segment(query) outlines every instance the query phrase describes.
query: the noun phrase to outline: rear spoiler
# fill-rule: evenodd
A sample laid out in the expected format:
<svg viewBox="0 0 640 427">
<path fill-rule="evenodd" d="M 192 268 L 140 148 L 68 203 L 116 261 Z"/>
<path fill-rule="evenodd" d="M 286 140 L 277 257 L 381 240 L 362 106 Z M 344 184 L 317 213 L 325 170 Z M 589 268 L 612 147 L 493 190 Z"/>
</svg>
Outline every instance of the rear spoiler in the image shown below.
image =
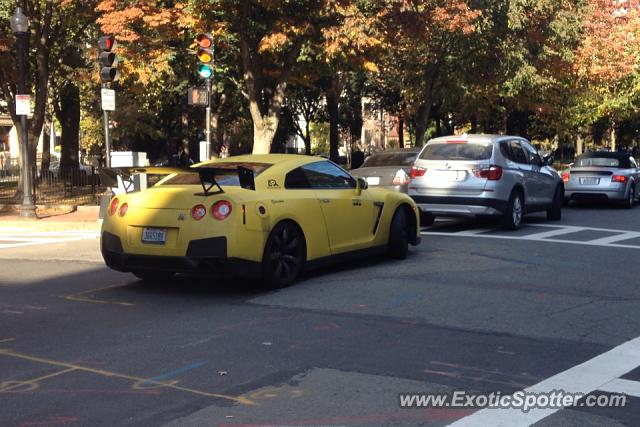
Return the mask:
<svg viewBox="0 0 640 427">
<path fill-rule="evenodd" d="M 223 189 L 219 185 L 216 180 L 216 176 L 227 175 L 232 169 L 209 167 L 191 167 L 187 168 L 181 167 L 117 167 L 113 168 L 105 168 L 100 170 L 101 179 L 103 184 L 110 187 L 118 186 L 118 177 L 120 177 L 124 186 L 125 192 L 130 192 L 133 188 L 133 176 L 139 174 L 165 175 L 176 174 L 198 174 L 205 195 L 224 193 Z M 239 180 L 241 188 L 255 191 L 255 179 L 253 170 L 239 165 L 236 170 Z M 212 187 L 217 187 L 217 192 L 211 193 Z"/>
</svg>

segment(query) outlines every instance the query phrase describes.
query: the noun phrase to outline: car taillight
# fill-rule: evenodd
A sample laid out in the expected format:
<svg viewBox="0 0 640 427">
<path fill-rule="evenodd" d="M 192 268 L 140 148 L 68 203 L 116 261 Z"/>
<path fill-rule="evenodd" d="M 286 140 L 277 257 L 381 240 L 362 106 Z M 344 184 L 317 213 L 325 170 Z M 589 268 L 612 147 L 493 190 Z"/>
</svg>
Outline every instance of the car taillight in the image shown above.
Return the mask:
<svg viewBox="0 0 640 427">
<path fill-rule="evenodd" d="M 124 217 L 126 214 L 128 209 L 128 205 L 125 201 L 120 207 L 119 211 L 119 215 L 120 217 Z"/>
<path fill-rule="evenodd" d="M 217 201 L 212 207 L 211 212 L 214 218 L 218 220 L 223 220 L 227 218 L 231 214 L 232 210 L 232 206 L 230 202 L 226 201 Z"/>
<path fill-rule="evenodd" d="M 424 176 L 426 172 L 426 169 L 414 166 L 412 166 L 410 173 L 410 178 L 412 179 L 418 177 Z"/>
<path fill-rule="evenodd" d="M 196 220 L 201 220 L 206 214 L 206 208 L 205 206 L 200 204 L 193 207 L 191 211 L 192 218 Z"/>
<path fill-rule="evenodd" d="M 109 209 L 109 215 L 112 216 L 117 212 L 117 209 L 119 204 L 119 200 L 116 196 L 116 198 L 112 199 Z"/>
<path fill-rule="evenodd" d="M 627 184 L 628 179 L 626 176 L 618 175 L 612 175 L 612 182 L 621 183 L 625 184 L 626 182 Z"/>
<path fill-rule="evenodd" d="M 479 178 L 482 178 L 490 180 L 500 180 L 503 172 L 502 167 L 498 166 L 491 166 L 486 168 L 478 169 L 473 170 L 474 175 Z"/>
<path fill-rule="evenodd" d="M 563 172 L 562 174 L 562 178 L 563 182 L 568 183 L 570 180 L 570 173 L 568 172 Z"/>
<path fill-rule="evenodd" d="M 410 179 L 409 175 L 402 169 L 401 169 L 396 172 L 392 183 L 394 186 L 405 185 L 409 183 Z"/>
</svg>

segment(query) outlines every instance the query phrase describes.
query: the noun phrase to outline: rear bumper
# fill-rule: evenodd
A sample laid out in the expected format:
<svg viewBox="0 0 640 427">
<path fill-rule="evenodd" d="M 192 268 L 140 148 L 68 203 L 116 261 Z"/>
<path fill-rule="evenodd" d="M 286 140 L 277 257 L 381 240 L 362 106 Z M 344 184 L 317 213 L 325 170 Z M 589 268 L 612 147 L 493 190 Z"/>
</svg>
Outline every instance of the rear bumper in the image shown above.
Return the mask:
<svg viewBox="0 0 640 427">
<path fill-rule="evenodd" d="M 451 216 L 465 216 L 488 215 L 501 215 L 506 211 L 508 202 L 504 200 L 489 198 L 467 197 L 437 196 L 428 196 L 410 195 L 422 212 L 438 215 Z"/>
<path fill-rule="evenodd" d="M 565 189 L 565 200 L 601 200 L 622 201 L 626 200 L 627 196 L 626 188 L 615 189 L 575 189 L 569 188 Z"/>
<path fill-rule="evenodd" d="M 217 237 L 190 241 L 186 256 L 166 256 L 146 255 L 125 253 L 119 237 L 104 230 L 101 237 L 101 252 L 106 265 L 115 270 L 123 272 L 142 271 L 160 271 L 186 273 L 215 274 L 231 274 L 239 276 L 256 278 L 261 276 L 261 266 L 259 262 L 227 257 L 227 242 L 225 237 Z"/>
</svg>

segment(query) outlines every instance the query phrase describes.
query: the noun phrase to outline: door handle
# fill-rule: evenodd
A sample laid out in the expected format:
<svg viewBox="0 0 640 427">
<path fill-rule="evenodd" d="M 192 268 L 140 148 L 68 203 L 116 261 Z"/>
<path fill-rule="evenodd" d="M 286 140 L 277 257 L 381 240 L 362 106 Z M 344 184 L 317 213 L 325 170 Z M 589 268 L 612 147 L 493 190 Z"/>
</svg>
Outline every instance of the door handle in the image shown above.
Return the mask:
<svg viewBox="0 0 640 427">
<path fill-rule="evenodd" d="M 321 203 L 330 203 L 330 199 L 321 199 L 321 201 L 320 199 Z"/>
</svg>

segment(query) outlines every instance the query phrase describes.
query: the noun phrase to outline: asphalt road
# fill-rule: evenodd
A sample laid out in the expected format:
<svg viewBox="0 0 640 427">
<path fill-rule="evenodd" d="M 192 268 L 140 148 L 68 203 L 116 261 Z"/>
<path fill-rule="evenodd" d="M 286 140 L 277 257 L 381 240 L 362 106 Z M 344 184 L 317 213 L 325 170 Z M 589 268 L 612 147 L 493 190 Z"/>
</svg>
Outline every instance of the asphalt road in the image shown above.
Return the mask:
<svg viewBox="0 0 640 427">
<path fill-rule="evenodd" d="M 175 278 L 172 282 L 147 284 L 130 275 L 110 271 L 101 264 L 97 238 L 89 234 L 65 235 L 0 235 L 0 424 L 4 426 L 114 426 L 328 425 L 363 426 L 446 425 L 460 419 L 468 425 L 489 425 L 474 408 L 401 409 L 399 392 L 514 392 L 525 388 L 551 385 L 570 391 L 578 387 L 599 395 L 621 384 L 629 389 L 625 408 L 585 408 L 578 405 L 547 413 L 491 410 L 492 424 L 525 425 L 535 420 L 537 426 L 640 425 L 640 363 L 640 325 L 638 263 L 640 256 L 640 205 L 631 211 L 600 206 L 566 208 L 561 223 L 547 223 L 542 216 L 531 216 L 519 232 L 505 233 L 490 223 L 467 221 L 440 221 L 424 231 L 423 241 L 404 262 L 373 258 L 311 274 L 292 287 L 274 292 L 263 291 L 258 283 L 224 279 Z"/>
</svg>

